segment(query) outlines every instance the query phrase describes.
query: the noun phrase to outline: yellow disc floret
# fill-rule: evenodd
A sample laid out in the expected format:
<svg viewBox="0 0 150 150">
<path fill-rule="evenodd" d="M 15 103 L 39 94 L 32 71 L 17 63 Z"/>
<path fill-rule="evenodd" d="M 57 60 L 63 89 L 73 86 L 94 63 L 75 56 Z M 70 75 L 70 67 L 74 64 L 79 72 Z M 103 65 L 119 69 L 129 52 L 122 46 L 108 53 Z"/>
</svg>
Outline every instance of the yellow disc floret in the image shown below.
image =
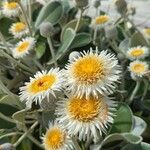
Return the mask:
<svg viewBox="0 0 150 150">
<path fill-rule="evenodd" d="M 23 52 L 27 50 L 30 44 L 28 41 L 26 41 L 24 42 L 17 47 L 16 50 L 19 52 Z"/>
<path fill-rule="evenodd" d="M 56 150 L 61 148 L 64 143 L 66 135 L 61 129 L 57 128 L 54 127 L 54 128 L 49 129 L 46 134 L 44 138 L 44 145 L 46 150 L 52 149 Z"/>
<path fill-rule="evenodd" d="M 74 64 L 72 68 L 72 71 L 75 79 L 81 83 L 86 84 L 92 84 L 97 82 L 97 81 L 102 79 L 105 75 L 105 71 L 103 65 L 103 61 L 100 60 L 97 56 L 93 55 L 89 55 L 89 56 L 84 57 L 79 60 L 75 63 Z"/>
<path fill-rule="evenodd" d="M 16 9 L 18 7 L 18 3 L 14 2 L 5 2 L 4 5 L 6 8 L 11 9 Z"/>
<path fill-rule="evenodd" d="M 131 67 L 131 71 L 135 72 L 136 73 L 143 73 L 145 70 L 145 65 L 143 64 L 139 64 L 141 63 L 137 64 L 139 63 L 135 64 Z"/>
<path fill-rule="evenodd" d="M 15 24 L 14 27 L 14 32 L 20 32 L 26 29 L 26 25 L 22 22 L 19 22 Z"/>
<path fill-rule="evenodd" d="M 142 56 L 144 53 L 143 49 L 141 48 L 136 48 L 132 50 L 130 54 L 131 56 L 136 57 Z"/>
<path fill-rule="evenodd" d="M 109 19 L 109 16 L 105 15 L 101 15 L 101 16 L 96 17 L 95 22 L 96 25 L 99 25 L 104 24 L 109 21 L 110 17 Z"/>
<path fill-rule="evenodd" d="M 94 98 L 92 97 L 88 99 L 82 98 L 81 99 L 79 98 L 74 97 L 72 98 L 68 101 L 67 109 L 71 117 L 76 120 L 83 122 L 89 122 L 93 120 L 100 114 L 100 110 L 102 109 L 102 111 L 103 112 L 101 112 L 103 116 L 106 116 L 107 112 L 108 112 L 106 104 L 102 101 L 104 100 Z M 103 110 L 107 110 L 105 111 L 103 111 Z"/>
<path fill-rule="evenodd" d="M 52 75 L 46 75 L 34 81 L 28 86 L 28 90 L 31 92 L 36 94 L 37 93 L 48 90 L 50 87 L 51 89 L 51 86 L 55 83 L 56 79 L 55 75 L 51 74 Z"/>
</svg>

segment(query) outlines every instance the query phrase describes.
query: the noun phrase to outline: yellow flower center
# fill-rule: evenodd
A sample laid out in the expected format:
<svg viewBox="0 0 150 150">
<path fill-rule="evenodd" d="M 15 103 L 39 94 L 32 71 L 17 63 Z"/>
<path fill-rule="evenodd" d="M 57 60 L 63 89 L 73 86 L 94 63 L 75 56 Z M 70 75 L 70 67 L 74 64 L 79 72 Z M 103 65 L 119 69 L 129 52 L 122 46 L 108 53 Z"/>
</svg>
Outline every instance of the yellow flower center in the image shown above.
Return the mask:
<svg viewBox="0 0 150 150">
<path fill-rule="evenodd" d="M 91 56 L 86 56 L 78 60 L 78 61 L 73 64 L 72 71 L 75 79 L 81 83 L 86 84 L 91 84 L 95 83 L 99 80 L 103 78 L 105 75 L 105 73 L 103 63 L 101 59 L 94 55 L 89 55 Z"/>
<path fill-rule="evenodd" d="M 145 30 L 144 28 L 144 32 L 148 35 L 150 36 L 150 28 L 146 28 Z"/>
<path fill-rule="evenodd" d="M 137 48 L 138 49 L 133 49 L 131 52 L 131 56 L 137 57 L 143 55 L 144 53 L 143 49 Z"/>
<path fill-rule="evenodd" d="M 55 83 L 56 79 L 55 75 L 51 74 L 52 75 L 46 75 L 36 80 L 32 83 L 29 85 L 28 90 L 31 92 L 36 94 L 37 93 L 43 91 L 45 91 L 52 87 L 53 84 Z"/>
<path fill-rule="evenodd" d="M 26 41 L 22 43 L 17 47 L 17 51 L 19 52 L 23 52 L 27 50 L 30 44 L 28 41 Z"/>
<path fill-rule="evenodd" d="M 140 64 L 134 64 L 131 68 L 132 71 L 136 73 L 143 73 L 145 69 L 145 65 L 143 64 L 142 64 L 138 63 Z"/>
<path fill-rule="evenodd" d="M 46 134 L 45 137 L 44 143 L 45 145 L 46 150 L 51 149 L 60 149 L 60 148 L 64 143 L 66 135 L 65 133 L 58 128 L 51 128 L 53 129 L 49 129 Z"/>
<path fill-rule="evenodd" d="M 96 17 L 95 22 L 96 25 L 103 24 L 109 21 L 109 16 L 103 15 L 102 16 Z"/>
<path fill-rule="evenodd" d="M 9 9 L 16 9 L 18 7 L 18 3 L 14 2 L 7 2 L 3 4 L 5 5 L 4 6 Z"/>
<path fill-rule="evenodd" d="M 24 30 L 25 30 L 26 26 L 24 23 L 20 22 L 16 23 L 15 26 L 14 31 L 16 32 L 20 32 Z"/>
<path fill-rule="evenodd" d="M 104 101 L 100 99 L 92 98 L 87 99 L 83 98 L 79 99 L 81 98 L 72 97 L 74 98 L 72 98 L 68 101 L 67 106 L 68 112 L 69 112 L 71 117 L 74 119 L 78 120 L 79 121 L 85 122 L 89 122 L 93 120 L 100 114 L 101 114 L 101 118 L 106 118 L 108 112 L 107 107 L 107 106 L 104 102 Z"/>
</svg>

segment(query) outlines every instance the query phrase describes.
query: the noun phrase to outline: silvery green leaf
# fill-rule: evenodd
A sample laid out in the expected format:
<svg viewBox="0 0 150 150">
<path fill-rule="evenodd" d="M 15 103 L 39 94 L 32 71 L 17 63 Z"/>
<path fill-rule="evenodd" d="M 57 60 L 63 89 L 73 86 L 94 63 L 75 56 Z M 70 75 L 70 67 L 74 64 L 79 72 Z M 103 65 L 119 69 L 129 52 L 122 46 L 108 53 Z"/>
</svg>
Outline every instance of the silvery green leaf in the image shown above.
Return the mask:
<svg viewBox="0 0 150 150">
<path fill-rule="evenodd" d="M 132 128 L 133 116 L 132 112 L 129 106 L 125 104 L 121 103 L 118 108 L 116 113 L 116 117 L 114 118 L 114 122 L 111 129 L 109 133 L 119 133 L 130 132 Z"/>
<path fill-rule="evenodd" d="M 62 38 L 62 43 L 58 50 L 56 54 L 56 58 L 57 60 L 64 56 L 64 54 L 68 52 L 70 49 L 70 47 L 76 35 L 75 31 L 73 29 L 69 28 L 67 29 L 66 29 L 64 34 Z M 52 64 L 53 62 L 53 61 L 52 59 L 49 63 L 48 61 L 48 64 Z"/>
<path fill-rule="evenodd" d="M 23 103 L 20 101 L 18 96 L 17 95 L 13 95 L 14 98 L 12 99 L 11 95 L 4 94 L 0 94 L 0 103 L 2 104 L 6 104 L 17 108 L 21 109 L 25 107 Z"/>
<path fill-rule="evenodd" d="M 63 28 L 61 34 L 61 42 L 63 39 L 65 31 L 69 28 L 74 29 L 75 29 L 78 19 L 75 19 L 71 21 L 66 24 Z M 77 31 L 79 31 L 81 28 L 82 27 L 88 24 L 88 21 L 85 19 L 81 19 L 79 26 Z"/>
<path fill-rule="evenodd" d="M 75 38 L 72 43 L 71 45 L 71 49 L 84 46 L 88 45 L 91 41 L 92 39 L 91 34 L 85 33 L 78 33 L 75 37 Z"/>
<path fill-rule="evenodd" d="M 36 28 L 39 28 L 40 24 L 44 22 L 45 21 L 47 21 L 53 24 L 59 23 L 58 22 L 61 18 L 63 14 L 63 8 L 62 3 L 57 1 L 52 1 L 54 2 L 49 2 L 47 5 L 43 6 L 43 7 L 40 12 L 36 20 L 35 25 Z"/>
<path fill-rule="evenodd" d="M 133 34 L 130 40 L 129 46 L 131 47 L 142 46 L 148 46 L 148 43 L 144 37 L 142 33 L 138 32 L 137 32 Z"/>
<path fill-rule="evenodd" d="M 133 119 L 133 124 L 132 128 L 131 133 L 135 135 L 141 135 L 145 130 L 147 126 L 146 122 L 142 119 L 136 116 L 134 116 Z"/>
<path fill-rule="evenodd" d="M 135 135 L 130 133 L 124 133 L 118 134 L 120 133 L 113 133 L 115 134 L 111 134 L 104 139 L 101 143 L 97 144 L 97 147 L 96 145 L 95 150 L 97 150 L 101 149 L 101 148 L 106 146 L 107 148 L 111 148 L 113 145 L 114 142 L 117 147 L 117 143 L 118 145 L 122 142 L 121 141 L 127 142 L 125 143 L 138 144 L 142 141 L 142 137 L 140 136 Z"/>
<path fill-rule="evenodd" d="M 121 149 L 122 150 L 150 150 L 150 144 L 143 142 L 139 144 L 128 144 Z"/>
<path fill-rule="evenodd" d="M 127 50 L 128 52 L 129 46 L 129 39 L 125 39 L 120 43 L 119 48 L 122 52 L 126 54 Z"/>
</svg>

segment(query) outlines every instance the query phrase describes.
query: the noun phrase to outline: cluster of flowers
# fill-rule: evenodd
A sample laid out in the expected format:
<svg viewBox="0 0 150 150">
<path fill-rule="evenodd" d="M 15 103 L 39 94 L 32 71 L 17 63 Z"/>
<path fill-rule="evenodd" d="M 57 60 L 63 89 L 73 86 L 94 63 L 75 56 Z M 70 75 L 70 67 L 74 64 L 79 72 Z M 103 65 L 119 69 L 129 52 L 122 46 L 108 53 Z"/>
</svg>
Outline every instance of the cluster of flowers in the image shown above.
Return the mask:
<svg viewBox="0 0 150 150">
<path fill-rule="evenodd" d="M 20 40 L 12 50 L 12 54 L 14 57 L 15 58 L 21 58 L 29 54 L 29 51 L 33 49 L 35 45 L 36 41 L 35 38 L 33 38 L 30 32 L 28 26 L 26 21 L 25 23 L 25 20 L 18 16 L 21 16 L 21 13 L 23 13 L 20 7 L 19 3 L 18 3 L 14 1 L 4 1 L 3 4 L 2 8 L 2 12 L 6 17 L 13 18 L 11 17 L 15 18 L 20 19 L 20 21 L 12 24 L 9 30 L 12 35 L 16 38 Z"/>
<path fill-rule="evenodd" d="M 142 60 L 143 59 L 149 55 L 149 48 L 142 46 L 136 46 L 138 47 L 133 47 L 128 50 L 127 53 L 127 57 L 132 61 L 129 65 L 129 71 L 130 69 L 132 79 L 137 80 L 139 78 L 143 77 L 148 72 L 149 68 L 149 67 L 148 63 Z"/>
<path fill-rule="evenodd" d="M 78 52 L 71 52 L 69 60 L 69 64 L 66 65 L 65 69 L 61 70 L 58 68 L 52 68 L 48 71 L 37 72 L 34 78 L 30 78 L 30 81 L 25 83 L 25 86 L 20 88 L 20 98 L 22 101 L 26 101 L 26 105 L 30 108 L 33 102 L 41 104 L 43 101 L 53 99 L 53 97 L 57 97 L 58 92 L 65 92 L 67 97 L 68 98 L 63 98 L 57 101 L 57 105 L 55 113 L 57 117 L 56 121 L 54 123 L 50 123 L 50 126 L 47 132 L 43 138 L 43 142 L 46 149 L 55 148 L 53 149 L 65 148 L 69 149 L 71 145 L 72 146 L 70 137 L 74 136 L 78 136 L 79 140 L 84 140 L 88 139 L 92 137 L 96 142 L 104 131 L 105 134 L 107 128 L 109 124 L 113 122 L 113 117 L 115 114 L 115 107 L 118 105 L 107 96 L 110 94 L 112 94 L 116 87 L 116 84 L 120 77 L 120 67 L 117 60 L 115 56 L 105 51 L 98 52 L 98 50 L 93 50 L 91 49 L 87 52 L 80 53 Z"/>
<path fill-rule="evenodd" d="M 108 96 L 114 92 L 118 81 L 120 77 L 121 69 L 119 65 L 116 57 L 112 54 L 105 51 L 98 52 L 98 49 L 94 50 L 91 49 L 87 52 L 72 52 L 69 58 L 69 62 L 64 69 L 60 70 L 60 68 L 52 68 L 48 71 L 45 70 L 40 72 L 40 71 L 35 74 L 33 78 L 30 78 L 30 82 L 26 82 L 24 86 L 20 88 L 20 100 L 26 103 L 27 108 L 31 108 L 33 103 L 41 105 L 43 101 L 50 101 L 58 98 L 58 93 L 65 93 L 66 98 L 59 98 L 55 112 L 57 117 L 55 121 L 50 123 L 49 128 L 46 133 L 43 137 L 43 143 L 46 150 L 55 149 L 72 149 L 73 145 L 72 141 L 72 137 L 77 136 L 80 140 L 84 140 L 92 138 L 97 141 L 102 134 L 102 133 L 106 133 L 106 129 L 108 128 L 109 124 L 113 122 L 113 117 L 115 114 L 117 103 L 111 100 Z M 21 21 L 13 24 L 10 29 L 10 32 L 14 37 L 19 39 L 26 36 L 28 37 L 24 38 L 13 48 L 12 53 L 15 58 L 21 58 L 25 56 L 34 48 L 36 41 L 30 34 L 29 28 L 27 23 Z M 145 58 L 148 54 L 148 48 L 139 46 L 130 49 L 127 53 L 127 55 L 130 59 L 135 61 L 131 62 L 129 68 L 132 77 L 138 76 L 140 77 L 146 73 L 148 69 L 147 63 L 139 60 Z M 21 11 L 20 6 L 17 2 L 9 2 L 7 1 L 3 3 L 3 7 L 2 12 L 8 17 L 18 17 Z M 110 21 L 110 17 L 106 15 L 102 15 L 95 18 L 94 23 L 95 25 L 102 26 L 106 24 Z"/>
</svg>

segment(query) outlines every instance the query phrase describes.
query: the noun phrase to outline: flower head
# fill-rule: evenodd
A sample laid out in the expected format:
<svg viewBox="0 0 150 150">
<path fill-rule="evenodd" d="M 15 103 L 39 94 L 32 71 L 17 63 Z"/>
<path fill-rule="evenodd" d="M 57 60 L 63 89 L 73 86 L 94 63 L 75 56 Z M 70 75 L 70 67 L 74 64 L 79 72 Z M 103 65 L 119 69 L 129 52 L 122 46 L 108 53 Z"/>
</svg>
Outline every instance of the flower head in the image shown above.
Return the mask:
<svg viewBox="0 0 150 150">
<path fill-rule="evenodd" d="M 64 130 L 60 124 L 55 121 L 54 123 L 50 123 L 49 125 L 49 129 L 47 129 L 46 133 L 42 139 L 43 139 L 43 144 L 45 148 L 45 150 L 68 150 L 73 149 L 73 144 L 69 136 L 68 137 L 68 133 Z"/>
<path fill-rule="evenodd" d="M 35 102 L 41 104 L 42 100 L 45 98 L 49 99 L 50 96 L 55 96 L 55 92 L 57 91 L 61 91 L 62 90 L 62 86 L 64 81 L 64 79 L 62 71 L 59 70 L 59 68 L 55 68 L 55 69 L 52 68 L 51 70 L 47 71 L 37 72 L 34 76 L 34 78 L 30 78 L 30 82 L 26 82 L 24 86 L 20 88 L 20 97 L 21 101 L 26 101 L 26 106 L 30 108 L 32 103 Z"/>
<path fill-rule="evenodd" d="M 131 62 L 129 66 L 129 69 L 131 73 L 131 77 L 135 78 L 136 77 L 141 77 L 147 73 L 149 68 L 149 65 L 145 62 L 137 60 L 132 62 Z"/>
<path fill-rule="evenodd" d="M 66 128 L 68 132 L 71 136 L 76 135 L 78 135 L 80 140 L 84 140 L 91 137 L 94 137 L 94 140 L 97 140 L 100 135 L 101 137 L 102 133 L 102 132 L 106 132 L 106 128 L 108 127 L 108 124 L 113 122 L 113 117 L 116 105 L 116 103 L 115 103 L 106 97 L 105 97 L 101 95 L 100 94 L 98 98 L 94 97 L 89 97 L 87 100 L 86 97 L 79 98 L 74 96 L 70 96 L 69 99 L 65 100 L 58 101 L 58 106 L 56 109 L 56 115 L 58 115 L 58 121 Z"/>
<path fill-rule="evenodd" d="M 110 17 L 107 15 L 99 15 L 101 16 L 96 17 L 93 22 L 93 24 L 97 26 L 102 27 L 105 25 L 107 25 L 110 21 Z"/>
<path fill-rule="evenodd" d="M 29 31 L 25 23 L 21 22 L 16 22 L 18 23 L 13 23 L 9 31 L 10 31 L 11 34 L 16 38 L 20 38 L 24 35 L 28 34 L 29 32 Z"/>
<path fill-rule="evenodd" d="M 13 52 L 13 56 L 16 58 L 21 58 L 27 55 L 28 53 L 29 55 L 29 51 L 33 49 L 35 47 L 35 43 L 36 43 L 35 39 L 31 37 L 27 37 L 23 39 L 22 38 L 22 42 L 21 40 L 12 51 Z"/>
<path fill-rule="evenodd" d="M 150 50 L 146 47 L 138 46 L 139 47 L 134 47 L 129 49 L 127 53 L 127 56 L 132 60 L 137 59 L 144 58 L 149 54 L 148 50 Z"/>
<path fill-rule="evenodd" d="M 121 71 L 120 70 L 120 66 L 118 65 L 118 61 L 114 55 L 109 53 L 108 55 L 106 51 L 101 51 L 99 54 L 97 50 L 94 52 L 92 49 L 88 52 L 84 52 L 82 53 L 77 57 L 71 59 L 69 64 L 66 67 L 67 70 L 65 71 L 66 81 L 66 85 L 68 88 L 68 90 L 72 92 L 72 94 L 78 96 L 76 97 L 80 97 L 84 96 L 88 97 L 91 95 L 96 96 L 100 93 L 101 94 L 107 93 L 108 94 L 113 93 L 113 88 L 114 90 L 116 86 L 116 82 L 119 80 Z"/>
<path fill-rule="evenodd" d="M 3 3 L 2 10 L 3 14 L 8 17 L 17 17 L 19 14 L 19 6 L 17 2 L 12 2 L 14 1 L 10 2 L 7 2 L 7 1 Z"/>
</svg>

